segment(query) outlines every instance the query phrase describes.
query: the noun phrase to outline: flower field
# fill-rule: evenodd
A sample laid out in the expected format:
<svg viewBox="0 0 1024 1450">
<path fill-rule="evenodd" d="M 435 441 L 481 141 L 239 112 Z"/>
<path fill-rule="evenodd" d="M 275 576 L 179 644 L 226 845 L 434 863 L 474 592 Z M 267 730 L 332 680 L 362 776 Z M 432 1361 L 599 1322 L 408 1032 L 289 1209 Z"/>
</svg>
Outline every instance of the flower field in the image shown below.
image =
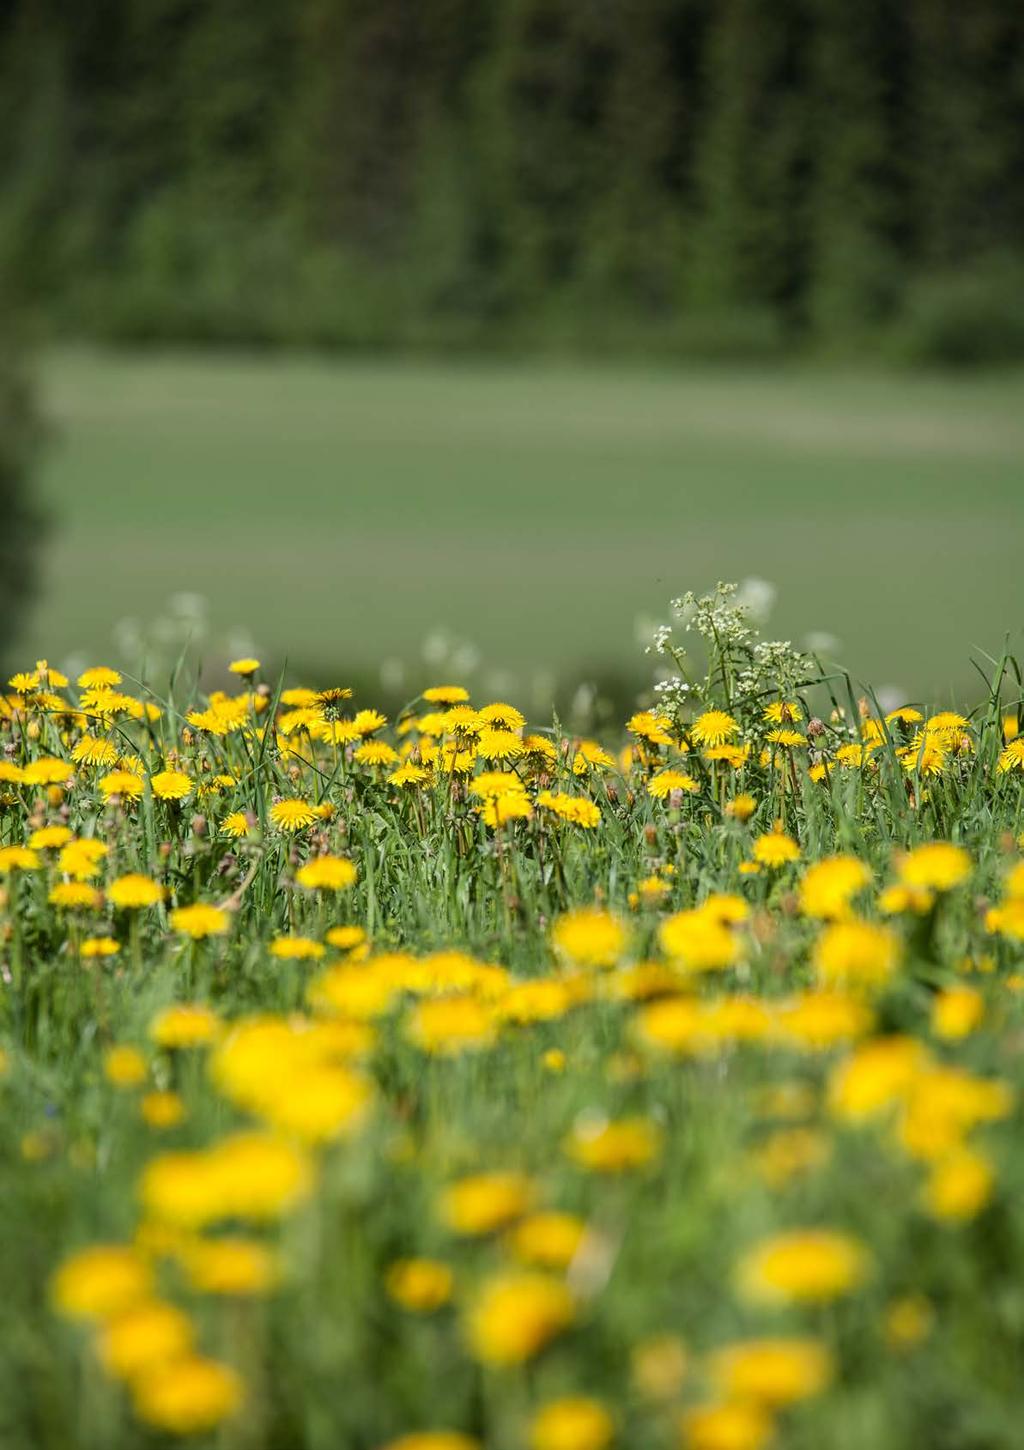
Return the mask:
<svg viewBox="0 0 1024 1450">
<path fill-rule="evenodd" d="M 892 708 L 783 643 L 762 640 L 729 588 L 675 602 L 678 627 L 658 633 L 659 686 L 619 729 L 596 741 L 439 682 L 390 720 L 345 688 L 281 687 L 253 659 L 233 661 L 234 691 L 150 690 L 100 665 L 71 680 L 43 662 L 12 677 L 0 701 L 0 1208 L 0 1445 L 37 1450 L 157 1446 L 179 1440 L 243 1450 L 761 1450 L 1012 1450 L 1024 1415 L 1024 1158 L 1017 1147 L 1024 1040 L 1024 703 L 1016 661 L 995 661 L 972 709 Z"/>
</svg>

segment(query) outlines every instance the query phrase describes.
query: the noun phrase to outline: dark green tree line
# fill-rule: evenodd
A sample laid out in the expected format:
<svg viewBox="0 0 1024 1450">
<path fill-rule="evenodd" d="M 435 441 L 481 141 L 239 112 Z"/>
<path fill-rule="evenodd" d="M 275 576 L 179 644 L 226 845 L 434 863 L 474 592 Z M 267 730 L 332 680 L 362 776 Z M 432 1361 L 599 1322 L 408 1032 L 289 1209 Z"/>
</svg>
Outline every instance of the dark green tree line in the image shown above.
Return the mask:
<svg viewBox="0 0 1024 1450">
<path fill-rule="evenodd" d="M 918 327 L 952 353 L 984 352 L 986 327 L 1004 350 L 1024 338 L 1020 280 L 1024 274 L 1024 9 L 1001 0 L 790 0 L 215 0 L 10 0 L 0 39 L 0 264 L 61 328 L 99 334 L 368 345 L 503 343 L 753 349 L 802 340 L 842 345 Z"/>
</svg>

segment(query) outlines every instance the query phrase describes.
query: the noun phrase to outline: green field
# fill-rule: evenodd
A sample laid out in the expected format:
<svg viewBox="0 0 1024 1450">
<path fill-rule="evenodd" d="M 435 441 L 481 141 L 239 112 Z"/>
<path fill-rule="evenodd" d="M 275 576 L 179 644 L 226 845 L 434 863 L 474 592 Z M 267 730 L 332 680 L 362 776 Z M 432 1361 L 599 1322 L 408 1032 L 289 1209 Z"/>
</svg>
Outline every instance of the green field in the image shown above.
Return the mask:
<svg viewBox="0 0 1024 1450">
<path fill-rule="evenodd" d="M 394 655 L 416 664 L 424 637 L 438 624 L 475 643 L 490 665 L 507 666 L 522 684 L 534 671 L 637 667 L 636 617 L 663 613 L 667 597 L 722 579 L 758 575 L 779 586 L 780 600 L 770 631 L 799 638 L 811 627 L 840 637 L 842 662 L 876 682 L 944 694 L 967 683 L 970 647 L 998 650 L 1004 632 L 1019 630 L 1024 593 L 1020 564 L 1024 522 L 1024 397 L 1019 376 L 956 379 L 853 376 L 803 370 L 682 372 L 571 368 L 59 351 L 46 356 L 39 371 L 53 435 L 40 484 L 54 518 L 40 596 L 22 640 L 23 656 L 116 658 L 111 629 L 124 615 L 151 621 L 176 590 L 206 595 L 218 639 L 244 625 L 267 660 L 336 676 Z"/>
</svg>

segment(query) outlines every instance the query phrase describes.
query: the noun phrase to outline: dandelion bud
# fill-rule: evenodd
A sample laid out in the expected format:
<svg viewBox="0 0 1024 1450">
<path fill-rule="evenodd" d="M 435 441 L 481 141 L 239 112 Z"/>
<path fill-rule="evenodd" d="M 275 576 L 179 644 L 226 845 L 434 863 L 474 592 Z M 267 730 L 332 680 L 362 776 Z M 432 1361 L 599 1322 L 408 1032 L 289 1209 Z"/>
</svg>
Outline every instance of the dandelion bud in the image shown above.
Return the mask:
<svg viewBox="0 0 1024 1450">
<path fill-rule="evenodd" d="M 618 789 L 615 785 L 610 783 L 606 787 L 606 793 L 610 802 L 615 803 L 619 800 L 619 793 Z"/>
</svg>

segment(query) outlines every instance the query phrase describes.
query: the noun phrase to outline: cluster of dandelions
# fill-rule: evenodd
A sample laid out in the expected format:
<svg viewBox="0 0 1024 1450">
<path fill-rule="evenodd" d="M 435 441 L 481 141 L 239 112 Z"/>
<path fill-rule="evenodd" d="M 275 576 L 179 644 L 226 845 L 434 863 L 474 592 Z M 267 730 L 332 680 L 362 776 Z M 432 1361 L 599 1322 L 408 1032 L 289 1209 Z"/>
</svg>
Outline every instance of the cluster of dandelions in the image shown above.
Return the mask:
<svg viewBox="0 0 1024 1450">
<path fill-rule="evenodd" d="M 735 658 L 707 675 L 700 700 L 635 711 L 618 737 L 602 741 L 534 729 L 509 702 L 473 703 L 462 686 L 431 687 L 393 723 L 343 689 L 269 688 L 254 657 L 234 661 L 240 692 L 198 699 L 180 716 L 97 665 L 71 683 L 44 662 L 13 677 L 0 704 L 0 851 L 5 1121 L 21 1192 L 74 1203 L 59 1238 L 44 1239 L 53 1308 L 82 1331 L 62 1340 L 47 1316 L 32 1331 L 53 1355 L 55 1397 L 89 1376 L 80 1435 L 106 1434 L 120 1395 L 143 1424 L 165 1433 L 303 1445 L 310 1413 L 337 1441 L 409 1450 L 470 1450 L 489 1444 L 564 1450 L 682 1443 L 689 1450 L 756 1450 L 792 1435 L 832 1439 L 855 1392 L 886 1432 L 901 1376 L 915 1384 L 909 1444 L 922 1433 L 968 1339 L 1020 1334 L 1006 1318 L 984 1319 L 1024 1254 L 1014 1137 L 1024 935 L 1020 715 L 997 688 L 979 713 L 813 709 L 788 654 L 735 627 Z M 1011 1446 L 1020 1410 L 992 1365 L 994 1417 L 993 1444 Z M 33 1248 L 16 1267 L 37 1300 L 43 1214 L 7 1227 Z M 733 610 L 726 595 L 697 615 L 721 634 Z M 323 1398 L 340 1373 L 374 1393 Z M 734 689 L 744 656 L 758 683 Z M 982 1353 L 974 1392 L 988 1393 Z"/>
</svg>

